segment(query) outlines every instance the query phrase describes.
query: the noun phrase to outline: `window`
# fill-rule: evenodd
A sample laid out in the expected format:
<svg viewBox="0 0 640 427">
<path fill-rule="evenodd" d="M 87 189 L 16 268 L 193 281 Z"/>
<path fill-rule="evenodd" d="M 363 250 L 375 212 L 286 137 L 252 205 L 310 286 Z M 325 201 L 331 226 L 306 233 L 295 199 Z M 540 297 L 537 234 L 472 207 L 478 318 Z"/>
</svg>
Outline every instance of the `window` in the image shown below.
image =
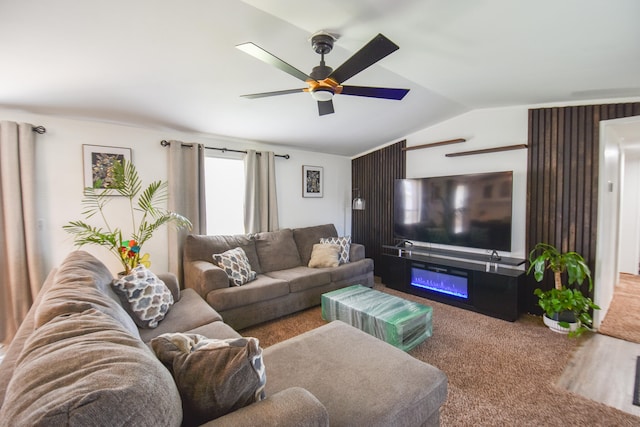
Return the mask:
<svg viewBox="0 0 640 427">
<path fill-rule="evenodd" d="M 222 157 L 208 157 L 205 160 L 207 227 L 207 235 L 223 235 L 244 234 L 244 201 L 245 185 L 244 162 L 241 158 L 228 156 Z"/>
</svg>

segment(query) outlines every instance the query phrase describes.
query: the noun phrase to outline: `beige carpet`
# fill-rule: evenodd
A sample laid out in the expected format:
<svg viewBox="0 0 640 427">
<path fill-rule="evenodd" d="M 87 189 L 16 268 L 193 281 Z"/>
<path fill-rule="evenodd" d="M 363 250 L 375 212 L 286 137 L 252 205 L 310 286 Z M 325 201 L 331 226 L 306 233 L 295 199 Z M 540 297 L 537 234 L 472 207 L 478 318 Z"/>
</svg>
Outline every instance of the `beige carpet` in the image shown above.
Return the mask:
<svg viewBox="0 0 640 427">
<path fill-rule="evenodd" d="M 640 276 L 623 273 L 620 276 L 620 283 L 616 286 L 612 301 L 605 317 L 602 322 L 598 331 L 603 334 L 640 344 Z"/>
<path fill-rule="evenodd" d="M 391 290 L 377 284 L 378 289 L 429 305 L 434 308 L 433 336 L 409 352 L 412 356 L 438 367 L 448 374 L 449 382 L 449 395 L 441 413 L 442 426 L 636 426 L 640 425 L 640 418 L 568 392 L 554 386 L 555 380 L 560 376 L 572 353 L 587 336 L 577 341 L 549 331 L 538 317 L 526 316 L 512 323 Z M 243 335 L 257 337 L 265 347 L 323 324 L 320 307 L 316 307 L 281 319 L 241 331 Z"/>
</svg>

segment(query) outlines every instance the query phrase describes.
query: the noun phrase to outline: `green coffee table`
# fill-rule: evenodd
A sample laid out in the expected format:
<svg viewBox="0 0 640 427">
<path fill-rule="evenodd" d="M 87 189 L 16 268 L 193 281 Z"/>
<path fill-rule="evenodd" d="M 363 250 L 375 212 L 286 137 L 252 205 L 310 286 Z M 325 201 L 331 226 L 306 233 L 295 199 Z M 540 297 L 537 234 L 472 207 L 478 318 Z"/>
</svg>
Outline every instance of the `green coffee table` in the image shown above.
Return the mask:
<svg viewBox="0 0 640 427">
<path fill-rule="evenodd" d="M 413 302 L 360 285 L 355 285 L 323 294 L 321 298 L 322 316 L 326 321 L 340 320 L 403 350 L 408 351 L 432 335 L 432 307 Z"/>
</svg>

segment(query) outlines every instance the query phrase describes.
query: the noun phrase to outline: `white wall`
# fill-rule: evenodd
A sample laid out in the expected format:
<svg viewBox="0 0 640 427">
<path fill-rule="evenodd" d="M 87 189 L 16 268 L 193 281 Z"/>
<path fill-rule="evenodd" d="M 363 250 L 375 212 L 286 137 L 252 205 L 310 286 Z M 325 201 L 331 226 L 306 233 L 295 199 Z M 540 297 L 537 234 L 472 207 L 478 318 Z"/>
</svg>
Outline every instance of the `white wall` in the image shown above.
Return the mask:
<svg viewBox="0 0 640 427">
<path fill-rule="evenodd" d="M 339 235 L 349 235 L 351 231 L 351 208 L 350 204 L 351 190 L 351 162 L 350 158 L 339 156 L 299 151 L 285 150 L 293 157 L 277 169 L 278 199 L 281 227 L 287 227 L 291 228 L 328 223 L 333 223 L 336 227 Z M 323 167 L 324 177 L 323 182 L 325 195 L 321 198 L 302 198 L 302 169 L 303 165 L 318 166 Z"/>
<path fill-rule="evenodd" d="M 620 227 L 620 235 L 627 237 L 620 240 L 619 260 L 620 272 L 637 275 L 640 261 L 640 191 L 640 153 L 624 150 L 622 158 L 622 169 L 621 194 Z"/>
<path fill-rule="evenodd" d="M 458 157 L 445 157 L 446 153 L 474 150 L 527 143 L 528 131 L 528 106 L 476 110 L 406 136 L 407 146 L 413 146 L 460 138 L 467 140 L 463 143 L 407 151 L 407 177 L 412 178 L 501 171 L 513 171 L 512 251 L 500 255 L 522 258 L 525 256 L 527 149 Z"/>
<path fill-rule="evenodd" d="M 619 139 L 608 123 L 602 121 L 600 129 L 600 151 L 599 158 L 600 162 L 598 192 L 597 240 L 594 285 L 594 302 L 602 309 L 594 311 L 594 327 L 598 327 L 608 310 L 618 278 L 618 262 L 619 209 L 621 170 L 621 154 L 619 146 Z"/>
<path fill-rule="evenodd" d="M 172 139 L 240 150 L 250 148 L 273 151 L 277 154 L 288 154 L 292 157 L 287 160 L 280 158 L 276 159 L 280 228 L 334 223 L 340 235 L 350 233 L 351 215 L 348 202 L 351 188 L 351 160 L 346 157 L 301 151 L 288 148 L 173 131 L 132 127 L 113 124 L 38 115 L 7 109 L 0 109 L 0 119 L 31 123 L 44 126 L 47 130 L 46 134 L 36 136 L 38 203 L 38 219 L 44 264 L 47 271 L 60 263 L 69 252 L 74 249 L 72 236 L 62 230 L 62 226 L 71 220 L 82 219 L 81 206 L 83 183 L 82 144 L 87 144 L 131 148 L 133 160 L 145 186 L 153 180 L 167 180 L 167 161 L 168 149 L 161 146 L 159 141 Z M 302 165 L 322 166 L 324 170 L 324 198 L 302 199 Z M 159 272 L 166 271 L 168 264 L 167 237 L 166 228 L 157 231 L 142 250 L 151 254 L 152 269 Z M 111 203 L 113 217 L 118 225 L 131 223 L 127 215 L 129 211 L 122 198 L 115 197 Z M 83 248 L 101 258 L 114 273 L 121 271 L 117 259 L 102 248 L 87 246 Z"/>
</svg>

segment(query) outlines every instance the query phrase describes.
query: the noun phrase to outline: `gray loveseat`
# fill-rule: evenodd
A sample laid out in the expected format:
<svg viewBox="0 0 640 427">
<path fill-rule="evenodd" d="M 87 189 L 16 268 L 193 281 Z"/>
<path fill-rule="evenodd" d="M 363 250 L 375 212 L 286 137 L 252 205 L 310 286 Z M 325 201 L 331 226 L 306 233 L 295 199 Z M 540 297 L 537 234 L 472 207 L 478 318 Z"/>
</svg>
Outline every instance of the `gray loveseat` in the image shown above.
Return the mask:
<svg viewBox="0 0 640 427">
<path fill-rule="evenodd" d="M 258 233 L 254 235 L 213 236 L 189 235 L 185 243 L 183 259 L 185 287 L 193 289 L 203 298 L 234 328 L 241 329 L 269 320 L 320 304 L 321 294 L 355 284 L 373 287 L 373 259 L 365 258 L 365 246 L 351 243 L 348 263 L 328 268 L 308 268 L 314 244 L 319 243 L 321 238 L 339 237 L 333 224 Z M 242 286 L 231 286 L 226 272 L 214 264 L 212 256 L 238 247 L 242 248 L 246 254 L 252 268 L 258 274 L 256 279 Z"/>
<path fill-rule="evenodd" d="M 241 337 L 222 318 L 191 289 L 179 290 L 174 276 L 162 275 L 176 302 L 156 329 L 138 329 L 110 287 L 112 276 L 101 262 L 86 252 L 78 251 L 70 254 L 58 268 L 51 272 L 0 365 L 0 426 L 180 426 L 183 421 L 183 403 L 172 374 L 158 359 L 148 345 L 153 338 L 164 332 L 186 332 L 221 339 Z M 439 409 L 447 397 L 447 376 L 435 367 L 419 361 L 394 347 L 341 322 L 336 321 L 265 349 L 263 359 L 266 370 L 266 399 L 245 406 L 201 425 L 212 426 L 326 426 L 358 425 L 377 426 L 435 426 L 439 424 Z M 202 382 L 215 379 L 202 376 Z"/>
</svg>

